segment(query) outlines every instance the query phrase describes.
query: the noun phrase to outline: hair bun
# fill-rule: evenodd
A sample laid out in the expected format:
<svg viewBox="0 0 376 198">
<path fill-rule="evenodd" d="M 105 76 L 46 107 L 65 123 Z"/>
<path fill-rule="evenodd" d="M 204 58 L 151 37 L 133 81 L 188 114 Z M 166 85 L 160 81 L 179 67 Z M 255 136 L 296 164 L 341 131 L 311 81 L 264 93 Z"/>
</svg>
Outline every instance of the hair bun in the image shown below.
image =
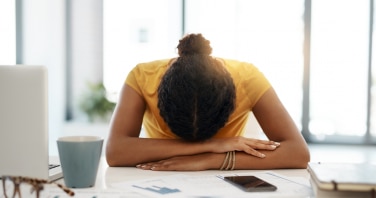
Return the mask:
<svg viewBox="0 0 376 198">
<path fill-rule="evenodd" d="M 210 41 L 205 39 L 202 35 L 203 34 L 188 34 L 183 38 L 179 41 L 179 45 L 177 46 L 178 50 L 179 56 L 193 55 L 196 54 L 205 55 L 209 56 L 212 52 L 212 49 L 210 45 Z"/>
</svg>

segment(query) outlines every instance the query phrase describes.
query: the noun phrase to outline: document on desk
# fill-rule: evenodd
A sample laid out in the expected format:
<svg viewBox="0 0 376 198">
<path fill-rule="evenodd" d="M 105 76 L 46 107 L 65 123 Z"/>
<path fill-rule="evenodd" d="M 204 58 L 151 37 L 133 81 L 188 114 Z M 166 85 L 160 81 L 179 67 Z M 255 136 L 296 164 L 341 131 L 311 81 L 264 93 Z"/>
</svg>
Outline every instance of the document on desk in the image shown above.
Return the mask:
<svg viewBox="0 0 376 198">
<path fill-rule="evenodd" d="M 194 198 L 203 197 L 213 198 L 230 197 L 250 197 L 290 197 L 311 197 L 313 193 L 308 179 L 302 178 L 292 178 L 283 176 L 273 172 L 268 171 L 266 172 L 253 172 L 249 174 L 238 174 L 241 175 L 253 175 L 265 180 L 266 181 L 277 186 L 277 191 L 271 192 L 246 192 L 223 180 L 223 176 L 232 176 L 237 174 L 232 174 L 196 176 L 182 174 L 178 174 L 161 177 L 138 180 L 130 182 L 123 182 L 115 183 L 111 186 L 119 190 L 121 189 L 127 191 L 138 193 L 147 197 L 162 197 L 166 198 L 171 197 L 190 197 Z"/>
</svg>

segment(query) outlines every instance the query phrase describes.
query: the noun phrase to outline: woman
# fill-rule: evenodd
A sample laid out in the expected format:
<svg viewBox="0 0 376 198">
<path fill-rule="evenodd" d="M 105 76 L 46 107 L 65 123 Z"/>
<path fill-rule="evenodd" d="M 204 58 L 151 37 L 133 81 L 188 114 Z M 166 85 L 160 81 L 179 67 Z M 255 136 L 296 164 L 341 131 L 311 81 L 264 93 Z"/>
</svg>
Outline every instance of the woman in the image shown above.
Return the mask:
<svg viewBox="0 0 376 198">
<path fill-rule="evenodd" d="M 306 144 L 299 131 L 268 81 L 258 69 L 251 64 L 233 60 L 223 59 L 211 56 L 212 49 L 209 42 L 200 34 L 189 34 L 180 40 L 178 47 L 179 57 L 166 60 L 160 60 L 139 64 L 130 72 L 124 85 L 111 122 L 106 152 L 107 161 L 110 166 L 135 166 L 140 169 L 160 171 L 165 170 L 192 171 L 214 169 L 226 170 L 245 169 L 306 168 L 309 158 L 309 152 Z M 242 137 L 249 112 L 253 112 L 261 127 L 269 140 L 261 140 Z M 147 138 L 139 137 L 142 125 L 146 129 Z"/>
</svg>

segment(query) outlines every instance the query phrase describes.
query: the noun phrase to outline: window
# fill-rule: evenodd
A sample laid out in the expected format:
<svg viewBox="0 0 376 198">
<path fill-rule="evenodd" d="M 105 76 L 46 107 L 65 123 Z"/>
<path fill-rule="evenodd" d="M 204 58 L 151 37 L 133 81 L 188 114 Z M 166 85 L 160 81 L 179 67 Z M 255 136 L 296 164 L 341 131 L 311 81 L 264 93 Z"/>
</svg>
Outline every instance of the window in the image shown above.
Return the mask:
<svg viewBox="0 0 376 198">
<path fill-rule="evenodd" d="M 372 30 L 371 34 L 372 34 L 370 46 L 371 56 L 369 60 L 370 60 L 370 64 L 372 69 L 368 70 L 371 72 L 369 79 L 371 85 L 370 92 L 370 101 L 371 99 L 370 106 L 370 132 L 370 136 L 372 137 L 367 137 L 368 143 L 371 142 L 376 142 L 376 84 L 375 86 L 376 80 L 376 65 L 374 64 L 376 59 L 376 45 L 374 41 L 374 38 L 376 38 L 375 25 L 375 23 L 373 23 L 370 29 Z M 371 7 L 374 14 L 375 6 L 375 4 L 373 3 L 373 7 Z M 373 15 L 369 16 L 373 18 L 372 22 L 376 21 L 375 20 L 375 15 L 371 16 Z M 374 2 L 375 1 L 371 1 L 371 3 Z"/>
<path fill-rule="evenodd" d="M 310 117 L 309 128 L 314 140 L 339 141 L 347 141 L 346 138 L 350 138 L 351 141 L 361 141 L 367 131 L 368 72 L 369 30 L 369 1 L 345 0 L 333 0 L 331 1 L 312 1 L 311 53 L 310 76 Z"/>
<path fill-rule="evenodd" d="M 126 1 L 118 0 L 104 0 L 104 51 L 103 55 L 104 69 L 104 84 L 109 94 L 109 98 L 113 101 L 117 101 L 117 96 L 118 92 L 122 86 L 128 73 L 137 63 L 151 61 L 157 59 L 169 58 L 177 56 L 175 49 L 182 34 L 181 29 L 182 18 L 181 15 L 181 2 L 174 0 L 160 0 L 158 1 L 148 0 Z"/>
<path fill-rule="evenodd" d="M 301 122 L 302 97 L 303 57 L 302 51 L 304 35 L 303 17 L 304 11 L 304 0 L 290 1 L 269 0 L 265 1 L 233 0 L 186 0 L 186 26 L 185 28 L 188 33 L 197 32 L 203 33 L 211 42 L 213 49 L 213 55 L 223 57 L 236 59 L 249 62 L 255 64 L 267 77 L 271 82 L 277 93 L 297 124 Z"/>
</svg>

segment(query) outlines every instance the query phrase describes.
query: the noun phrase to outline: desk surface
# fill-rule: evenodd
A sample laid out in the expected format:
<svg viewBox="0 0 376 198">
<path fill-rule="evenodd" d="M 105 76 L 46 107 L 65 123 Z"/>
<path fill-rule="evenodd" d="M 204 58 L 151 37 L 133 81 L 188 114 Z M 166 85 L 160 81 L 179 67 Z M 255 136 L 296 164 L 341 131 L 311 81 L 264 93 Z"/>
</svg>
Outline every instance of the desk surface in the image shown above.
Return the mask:
<svg viewBox="0 0 376 198">
<path fill-rule="evenodd" d="M 101 192 L 107 192 L 106 197 L 112 197 L 114 196 L 109 196 L 108 192 L 111 192 L 114 188 L 114 184 L 125 183 L 135 181 L 146 180 L 152 178 L 156 178 L 172 176 L 181 174 L 189 176 L 210 177 L 218 175 L 239 174 L 246 174 L 263 173 L 267 171 L 263 170 L 245 170 L 223 171 L 214 170 L 202 171 L 186 171 L 182 172 L 176 171 L 155 171 L 143 170 L 131 167 L 109 167 L 106 162 L 102 157 L 98 171 L 95 187 L 91 188 L 83 189 L 75 189 L 73 190 L 79 193 L 84 191 Z M 308 181 L 309 177 L 309 173 L 304 169 L 280 169 L 278 170 L 270 170 L 272 172 L 282 176 L 298 178 Z M 133 193 L 131 197 L 145 197 L 144 195 L 138 196 Z M 56 181 L 59 183 L 64 183 L 63 179 Z M 124 189 L 124 193 L 128 195 L 126 191 Z M 227 195 L 222 197 L 228 197 Z M 165 197 L 170 197 L 168 196 L 162 196 Z M 292 197 L 290 196 L 284 196 L 287 197 Z M 118 188 L 115 190 L 119 190 Z"/>
<path fill-rule="evenodd" d="M 131 167 L 108 167 L 107 163 L 106 163 L 105 159 L 102 159 L 98 172 L 96 184 L 95 188 L 108 188 L 112 183 L 128 181 L 144 179 L 154 177 L 158 177 L 178 174 L 182 174 L 194 176 L 212 175 L 229 174 L 229 173 L 234 174 L 250 173 L 259 172 L 265 172 L 265 170 L 245 170 L 223 171 L 216 170 L 200 171 L 186 171 L 182 172 L 176 171 L 155 171 L 143 170 Z M 290 177 L 301 177 L 309 179 L 309 174 L 306 169 L 279 169 L 277 170 L 272 170 L 272 171 L 285 176 Z"/>
</svg>

